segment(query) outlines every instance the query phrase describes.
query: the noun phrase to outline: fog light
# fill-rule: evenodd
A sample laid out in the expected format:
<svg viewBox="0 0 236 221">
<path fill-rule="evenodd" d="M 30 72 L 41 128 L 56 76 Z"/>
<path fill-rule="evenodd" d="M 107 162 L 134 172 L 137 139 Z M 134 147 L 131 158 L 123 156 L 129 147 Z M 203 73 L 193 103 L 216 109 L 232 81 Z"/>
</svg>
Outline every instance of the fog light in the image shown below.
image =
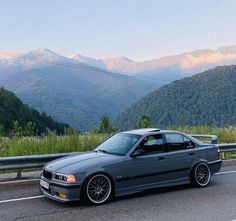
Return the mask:
<svg viewBox="0 0 236 221">
<path fill-rule="evenodd" d="M 58 193 L 58 196 L 61 198 L 65 199 L 66 198 L 66 194 L 62 193 Z"/>
</svg>

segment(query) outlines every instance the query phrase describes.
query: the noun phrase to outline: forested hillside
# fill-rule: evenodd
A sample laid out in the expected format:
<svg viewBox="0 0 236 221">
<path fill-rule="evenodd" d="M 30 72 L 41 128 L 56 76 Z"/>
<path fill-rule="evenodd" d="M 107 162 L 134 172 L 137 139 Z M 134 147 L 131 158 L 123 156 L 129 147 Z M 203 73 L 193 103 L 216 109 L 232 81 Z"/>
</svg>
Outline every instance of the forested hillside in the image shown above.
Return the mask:
<svg viewBox="0 0 236 221">
<path fill-rule="evenodd" d="M 0 123 L 1 133 L 9 134 L 21 131 L 23 133 L 30 133 L 38 134 L 47 133 L 48 128 L 49 129 L 58 133 L 59 134 L 64 134 L 64 128 L 69 126 L 66 124 L 62 124 L 55 121 L 49 116 L 44 113 L 40 113 L 36 110 L 27 106 L 18 98 L 11 92 L 4 89 L 5 88 L 0 88 Z"/>
<path fill-rule="evenodd" d="M 127 129 L 136 127 L 140 115 L 145 114 L 149 116 L 155 126 L 160 127 L 179 125 L 211 125 L 215 126 L 230 125 L 236 125 L 236 66 L 232 65 L 233 66 L 224 66 L 215 68 L 192 77 L 182 79 L 160 88 L 152 92 L 131 106 L 123 112 L 119 114 L 115 121 L 117 127 L 121 129 Z"/>
</svg>

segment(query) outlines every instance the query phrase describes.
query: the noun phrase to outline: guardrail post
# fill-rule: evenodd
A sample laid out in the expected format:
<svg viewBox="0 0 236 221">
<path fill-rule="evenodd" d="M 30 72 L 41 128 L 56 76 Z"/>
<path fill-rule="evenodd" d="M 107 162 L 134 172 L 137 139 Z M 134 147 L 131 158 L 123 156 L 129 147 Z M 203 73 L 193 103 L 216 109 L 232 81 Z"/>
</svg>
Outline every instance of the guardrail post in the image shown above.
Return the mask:
<svg viewBox="0 0 236 221">
<path fill-rule="evenodd" d="M 226 158 L 226 153 L 224 152 L 221 153 L 222 160 L 225 160 Z"/>
<path fill-rule="evenodd" d="M 17 179 L 21 179 L 22 177 L 21 170 L 18 170 L 17 173 Z"/>
</svg>

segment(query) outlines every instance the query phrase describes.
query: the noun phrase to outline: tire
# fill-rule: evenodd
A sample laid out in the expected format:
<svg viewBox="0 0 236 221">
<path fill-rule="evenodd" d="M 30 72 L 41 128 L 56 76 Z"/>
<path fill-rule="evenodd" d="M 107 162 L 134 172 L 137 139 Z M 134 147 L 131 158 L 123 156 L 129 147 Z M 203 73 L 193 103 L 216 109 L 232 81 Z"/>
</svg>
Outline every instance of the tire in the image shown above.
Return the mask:
<svg viewBox="0 0 236 221">
<path fill-rule="evenodd" d="M 89 177 L 85 182 L 82 194 L 85 201 L 90 204 L 95 205 L 100 205 L 106 203 L 110 200 L 112 195 L 113 189 L 112 183 L 110 179 L 107 175 L 100 173 L 99 174 L 95 174 Z"/>
<path fill-rule="evenodd" d="M 191 175 L 191 180 L 194 185 L 198 187 L 205 187 L 210 183 L 211 177 L 211 172 L 207 164 L 205 163 L 198 163 L 193 169 Z"/>
</svg>

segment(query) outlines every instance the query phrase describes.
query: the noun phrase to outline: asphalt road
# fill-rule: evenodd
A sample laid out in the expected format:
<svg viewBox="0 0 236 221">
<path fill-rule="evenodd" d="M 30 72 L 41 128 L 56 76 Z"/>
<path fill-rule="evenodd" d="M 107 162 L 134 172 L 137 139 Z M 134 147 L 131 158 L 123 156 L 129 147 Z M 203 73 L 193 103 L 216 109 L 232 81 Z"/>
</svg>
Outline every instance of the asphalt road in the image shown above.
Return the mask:
<svg viewBox="0 0 236 221">
<path fill-rule="evenodd" d="M 125 197 L 117 198 L 108 204 L 100 206 L 87 206 L 80 203 L 66 204 L 60 204 L 39 196 L 38 186 L 35 184 L 18 184 L 0 185 L 0 221 L 6 221 L 10 220 L 25 221 L 37 220 L 44 221 L 48 220 L 65 221 L 72 221 L 81 220 L 91 221 L 95 220 L 98 221 L 113 220 L 118 221 L 122 220 L 139 221 L 146 220 L 189 221 L 206 221 L 210 220 L 217 221 L 231 221 L 236 219 L 236 167 L 223 168 L 224 171 L 234 171 L 213 176 L 211 183 L 207 188 L 194 188 L 189 185 L 180 186 L 172 188 L 164 188 L 150 191 Z M 26 197 L 32 197 L 37 195 L 41 198 L 29 199 Z M 22 199 L 19 201 L 15 200 Z M 27 198 L 22 200 L 25 197 Z"/>
</svg>

